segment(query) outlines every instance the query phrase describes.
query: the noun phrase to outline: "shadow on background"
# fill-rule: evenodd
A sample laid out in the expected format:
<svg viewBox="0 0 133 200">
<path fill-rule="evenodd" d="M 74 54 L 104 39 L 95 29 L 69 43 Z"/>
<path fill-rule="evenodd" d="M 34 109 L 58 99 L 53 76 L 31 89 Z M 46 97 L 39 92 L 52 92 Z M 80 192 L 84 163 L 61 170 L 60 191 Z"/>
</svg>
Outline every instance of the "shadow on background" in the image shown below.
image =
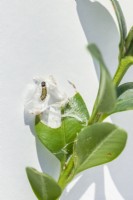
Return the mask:
<svg viewBox="0 0 133 200">
<path fill-rule="evenodd" d="M 114 21 L 107 9 L 97 2 L 92 2 L 88 0 L 76 0 L 77 10 L 78 16 L 82 27 L 88 42 L 88 44 L 92 43 L 96 43 L 96 44 L 100 49 L 103 55 L 105 61 L 111 74 L 113 75 L 116 69 L 118 62 L 118 54 L 119 34 L 118 30 Z M 124 128 L 128 133 L 128 142 L 124 152 L 121 156 L 111 163 L 108 164 L 108 168 L 112 179 L 116 188 L 116 189 L 121 196 L 121 199 L 129 200 L 133 199 L 132 191 L 133 179 L 132 175 L 133 163 L 133 157 L 131 153 L 133 145 L 133 128 L 132 126 L 133 112 L 128 112 L 117 114 L 112 116 L 112 122 Z M 74 186 L 69 193 L 65 192 L 64 193 L 62 200 L 77 200 L 81 198 L 85 192 L 94 182 L 96 187 L 95 190 L 95 196 L 94 200 L 106 200 L 105 193 L 104 178 L 103 165 L 95 168 L 90 169 L 84 172 L 81 177 Z M 125 82 L 130 80 L 133 73 L 133 71 L 128 70 L 130 71 L 124 79 Z M 99 68 L 94 60 L 94 63 L 98 75 L 99 73 Z"/>
<path fill-rule="evenodd" d="M 83 29 L 88 42 L 89 43 L 94 43 L 99 47 L 101 51 L 104 56 L 105 61 L 107 65 L 111 71 L 111 73 L 114 73 L 116 69 L 117 63 L 118 48 L 119 38 L 119 34 L 115 23 L 114 20 L 108 10 L 98 2 L 92 2 L 89 0 L 76 0 L 77 7 L 77 11 L 80 22 Z M 97 72 L 100 69 L 96 69 Z"/>
<path fill-rule="evenodd" d="M 72 189 L 68 192 L 65 190 L 61 199 L 62 200 L 79 200 L 88 189 L 94 183 L 95 183 L 95 187 L 94 200 L 106 200 L 104 190 L 104 180 L 103 167 L 101 166 L 97 167 L 95 167 L 91 169 L 87 170 L 84 172 L 83 172 L 81 176 Z M 88 199 L 89 200 L 89 196 Z"/>
<path fill-rule="evenodd" d="M 34 127 L 34 124 L 35 116 L 30 114 L 24 110 L 24 121 L 25 125 L 28 125 L 30 129 L 31 132 L 35 138 L 36 147 L 38 159 L 41 169 L 43 172 L 48 174 L 56 179 L 58 178 L 59 170 L 60 170 L 60 166 L 59 162 L 52 153 L 48 150 L 47 149 L 39 140 L 36 135 Z M 54 169 L 53 167 L 54 165 Z"/>
</svg>

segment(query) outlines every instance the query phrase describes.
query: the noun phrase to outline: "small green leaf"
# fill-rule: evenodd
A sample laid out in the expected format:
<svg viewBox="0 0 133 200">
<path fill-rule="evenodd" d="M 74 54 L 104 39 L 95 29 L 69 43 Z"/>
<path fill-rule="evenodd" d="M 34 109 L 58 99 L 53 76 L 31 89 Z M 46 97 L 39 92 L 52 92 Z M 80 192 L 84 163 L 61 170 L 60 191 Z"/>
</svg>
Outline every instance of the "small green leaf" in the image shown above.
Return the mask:
<svg viewBox="0 0 133 200">
<path fill-rule="evenodd" d="M 93 112 L 92 116 L 93 115 L 96 113 L 101 112 L 103 113 L 111 111 L 114 108 L 116 100 L 116 92 L 113 84 L 112 79 L 103 60 L 102 56 L 100 52 L 97 47 L 93 44 L 92 44 L 88 46 L 88 48 L 91 53 L 98 61 L 100 65 L 100 71 L 101 73 L 100 78 L 100 82 L 99 89 L 96 100 L 94 105 Z"/>
<path fill-rule="evenodd" d="M 56 156 L 59 160 L 63 160 L 65 159 L 65 155 L 63 151 L 62 150 L 65 145 L 64 134 L 63 134 L 61 129 L 60 127 L 58 128 L 52 128 L 43 123 L 37 115 L 35 122 L 35 130 L 37 135 L 39 139 L 42 143 L 47 148 L 54 154 L 56 155 Z"/>
<path fill-rule="evenodd" d="M 110 114 L 109 112 L 109 115 L 115 113 L 129 110 L 133 110 L 133 89 L 129 89 L 124 92 L 118 97 L 116 105 L 114 109 Z"/>
<path fill-rule="evenodd" d="M 123 56 L 125 52 L 125 41 L 127 34 L 127 29 L 125 19 L 121 8 L 119 4 L 118 0 L 111 0 L 112 4 L 114 8 L 115 12 L 118 22 L 120 33 L 120 45 L 119 43 L 120 51 L 120 58 L 123 57 Z"/>
<path fill-rule="evenodd" d="M 133 25 L 130 30 L 126 39 L 125 45 L 126 49 L 126 54 L 124 55 L 128 56 L 131 55 L 129 56 L 133 56 Z"/>
<path fill-rule="evenodd" d="M 75 138 L 80 131 L 83 127 L 83 125 L 79 121 L 74 118 L 68 117 L 70 118 L 65 118 L 63 119 L 61 127 L 57 128 L 53 128 L 49 127 L 40 121 L 36 121 L 35 129 L 38 137 L 44 146 L 45 146 L 62 162 L 66 160 L 72 152 L 72 146 Z"/>
<path fill-rule="evenodd" d="M 83 99 L 79 93 L 76 93 L 69 101 L 65 106 L 63 109 L 63 115 L 69 117 L 67 116 L 72 117 L 73 117 L 82 122 L 86 124 L 87 123 L 89 118 L 89 114 L 87 108 Z"/>
<path fill-rule="evenodd" d="M 117 88 L 117 97 L 118 97 L 126 91 L 130 89 L 133 89 L 133 82 L 129 82 L 125 83 L 121 85 Z"/>
<path fill-rule="evenodd" d="M 27 167 L 26 170 L 29 181 L 34 192 L 38 199 L 39 200 L 55 200 L 60 196 L 62 192 L 61 189 L 54 179 L 48 175 L 43 173 L 38 172 L 37 170 L 29 167 Z"/>
<path fill-rule="evenodd" d="M 106 163 L 111 161 L 114 159 L 121 153 L 125 146 L 127 138 L 127 135 L 125 131 L 112 124 L 106 123 L 97 123 L 95 124 L 87 127 L 82 130 L 77 137 L 74 147 L 74 160 L 76 173 L 78 173 L 89 168 Z"/>
</svg>

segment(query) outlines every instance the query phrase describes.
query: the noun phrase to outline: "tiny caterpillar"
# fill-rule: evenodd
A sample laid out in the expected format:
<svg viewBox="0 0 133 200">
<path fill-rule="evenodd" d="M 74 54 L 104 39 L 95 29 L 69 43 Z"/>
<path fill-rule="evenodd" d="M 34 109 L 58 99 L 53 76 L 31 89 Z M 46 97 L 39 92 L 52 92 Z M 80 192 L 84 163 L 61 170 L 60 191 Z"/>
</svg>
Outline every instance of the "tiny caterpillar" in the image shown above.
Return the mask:
<svg viewBox="0 0 133 200">
<path fill-rule="evenodd" d="M 42 91 L 40 98 L 42 101 L 46 98 L 47 94 L 46 82 L 42 81 L 44 82 L 41 83 Z"/>
</svg>

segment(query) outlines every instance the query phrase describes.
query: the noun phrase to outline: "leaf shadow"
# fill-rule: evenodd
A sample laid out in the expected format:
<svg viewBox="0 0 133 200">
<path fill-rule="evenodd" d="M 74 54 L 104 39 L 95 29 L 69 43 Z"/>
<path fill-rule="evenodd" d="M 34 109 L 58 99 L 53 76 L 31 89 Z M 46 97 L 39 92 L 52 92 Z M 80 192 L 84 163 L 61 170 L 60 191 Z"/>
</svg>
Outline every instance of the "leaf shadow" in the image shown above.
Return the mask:
<svg viewBox="0 0 133 200">
<path fill-rule="evenodd" d="M 35 141 L 37 153 L 38 159 L 42 172 L 49 174 L 51 176 L 57 180 L 58 178 L 60 168 L 60 164 L 59 162 L 51 152 L 47 150 L 48 149 L 44 146 L 43 145 L 39 140 L 36 135 L 34 127 L 35 116 L 30 114 L 25 110 L 24 111 L 24 121 L 25 125 L 29 126 L 31 132 L 35 138 Z M 54 165 L 54 169 L 53 167 Z"/>
<path fill-rule="evenodd" d="M 93 43 L 97 45 L 104 56 L 104 58 L 105 62 L 111 71 L 112 75 L 116 69 L 116 68 L 118 61 L 117 57 L 118 53 L 119 35 L 118 30 L 113 18 L 109 12 L 103 5 L 98 2 L 92 2 L 89 0 L 76 0 L 77 9 L 77 13 L 79 18 L 80 23 L 83 29 L 85 35 L 88 42 L 88 44 Z M 96 66 L 96 63 L 94 63 L 96 68 L 96 72 L 98 73 L 99 69 L 100 68 Z"/>
<path fill-rule="evenodd" d="M 76 200 L 82 198 L 83 194 L 90 188 L 93 183 L 95 183 L 95 187 L 94 198 L 96 200 L 102 199 L 103 200 L 107 199 L 105 198 L 104 187 L 104 182 L 103 167 L 101 166 L 99 167 L 92 168 L 88 170 L 87 170 L 82 173 L 81 172 L 81 176 L 78 180 L 74 186 L 70 191 L 71 192 L 67 192 L 67 190 L 65 190 L 61 198 L 61 200 Z"/>
</svg>

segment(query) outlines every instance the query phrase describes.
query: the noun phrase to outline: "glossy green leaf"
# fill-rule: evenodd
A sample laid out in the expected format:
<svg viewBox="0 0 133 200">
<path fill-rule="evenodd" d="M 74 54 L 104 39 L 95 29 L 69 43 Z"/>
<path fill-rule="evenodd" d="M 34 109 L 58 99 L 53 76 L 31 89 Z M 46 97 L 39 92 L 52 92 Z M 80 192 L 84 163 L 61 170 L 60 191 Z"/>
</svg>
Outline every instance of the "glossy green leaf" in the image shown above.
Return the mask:
<svg viewBox="0 0 133 200">
<path fill-rule="evenodd" d="M 115 11 L 118 22 L 120 33 L 120 46 L 119 44 L 120 48 L 120 58 L 124 56 L 123 55 L 125 52 L 125 41 L 127 34 L 127 29 L 125 19 L 121 8 L 119 4 L 118 0 L 111 0 L 113 6 Z"/>
<path fill-rule="evenodd" d="M 118 97 L 116 105 L 113 111 L 110 113 L 108 114 L 112 114 L 115 113 L 129 110 L 133 110 L 133 89 L 129 89 L 124 92 Z"/>
<path fill-rule="evenodd" d="M 73 150 L 73 143 L 77 135 L 80 131 L 86 124 L 86 121 L 88 121 L 89 115 L 85 104 L 82 98 L 78 92 L 74 97 L 72 97 L 68 103 L 63 109 L 63 114 L 62 123 L 60 127 L 58 128 L 53 128 L 49 127 L 42 122 L 40 121 L 39 117 L 36 117 L 35 128 L 38 137 L 43 144 L 44 145 L 61 161 L 63 161 L 67 159 L 72 152 Z"/>
<path fill-rule="evenodd" d="M 79 121 L 74 118 L 68 117 L 70 118 L 65 118 L 62 120 L 62 124 L 61 127 L 57 128 L 53 128 L 49 127 L 40 121 L 41 120 L 36 119 L 36 122 L 35 129 L 38 137 L 43 144 L 45 146 L 61 161 L 65 160 L 72 152 L 72 146 L 75 138 L 80 131 L 83 127 L 83 125 Z"/>
<path fill-rule="evenodd" d="M 129 82 L 125 83 L 121 85 L 117 88 L 117 97 L 118 97 L 125 92 L 130 89 L 133 89 L 133 82 Z"/>
<path fill-rule="evenodd" d="M 87 123 L 89 118 L 89 114 L 87 108 L 83 99 L 79 93 L 76 93 L 69 101 L 65 106 L 63 109 L 63 115 L 69 117 L 67 116 L 72 117 L 73 117 L 82 122 L 86 124 Z"/>
<path fill-rule="evenodd" d="M 111 161 L 114 159 L 121 153 L 125 146 L 127 138 L 127 135 L 125 131 L 112 124 L 106 123 L 97 123 L 95 124 L 87 127 L 82 130 L 79 134 L 76 140 L 74 147 L 74 160 L 76 173 L 78 173 L 89 168 L 106 163 Z"/>
<path fill-rule="evenodd" d="M 114 108 L 116 100 L 116 92 L 113 84 L 112 79 L 103 60 L 102 56 L 100 52 L 97 47 L 93 44 L 91 45 L 89 45 L 88 48 L 91 53 L 98 61 L 100 65 L 100 82 L 98 94 L 94 105 L 93 112 L 92 116 L 93 115 L 98 112 L 102 112 L 102 113 L 111 111 Z"/>
<path fill-rule="evenodd" d="M 26 170 L 29 181 L 34 192 L 38 199 L 39 200 L 55 200 L 60 196 L 62 192 L 61 189 L 54 179 L 48 175 L 43 173 L 38 172 L 37 170 L 29 167 L 27 167 Z"/>
</svg>

